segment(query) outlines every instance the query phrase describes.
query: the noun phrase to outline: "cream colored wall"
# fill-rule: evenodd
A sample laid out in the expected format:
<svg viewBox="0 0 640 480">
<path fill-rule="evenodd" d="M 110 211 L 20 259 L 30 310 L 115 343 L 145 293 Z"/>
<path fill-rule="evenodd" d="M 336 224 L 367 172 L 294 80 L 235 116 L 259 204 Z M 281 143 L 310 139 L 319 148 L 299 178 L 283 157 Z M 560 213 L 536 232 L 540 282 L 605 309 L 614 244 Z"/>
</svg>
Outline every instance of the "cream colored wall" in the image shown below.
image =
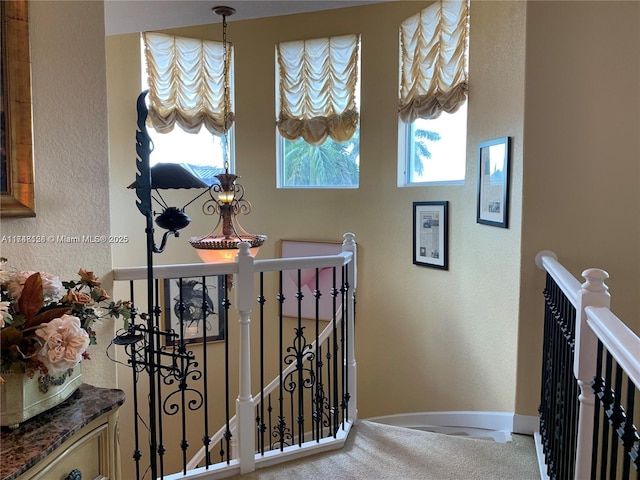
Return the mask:
<svg viewBox="0 0 640 480">
<path fill-rule="evenodd" d="M 2 218 L 0 228 L 2 236 L 24 235 L 56 236 L 110 235 L 109 176 L 106 93 L 104 19 L 102 2 L 85 1 L 67 2 L 30 2 L 32 79 L 36 217 L 23 219 Z M 0 244 L 0 254 L 10 260 L 10 264 L 22 269 L 36 269 L 58 274 L 63 279 L 75 279 L 81 267 L 103 276 L 111 271 L 111 250 L 109 244 L 67 244 L 49 240 L 44 244 Z M 103 352 L 112 337 L 113 321 L 106 321 L 98 328 L 98 345 L 88 347 L 93 360 L 82 363 L 85 381 L 94 385 L 114 387 L 116 383 L 114 367 Z M 103 278 L 108 289 L 111 284 L 109 278 Z"/>
<path fill-rule="evenodd" d="M 514 411 L 518 300 L 522 158 L 522 131 L 524 76 L 525 5 L 518 2 L 481 2 L 472 4 L 471 88 L 467 180 L 465 186 L 396 188 L 397 136 L 398 23 L 426 6 L 429 2 L 393 2 L 387 4 L 259 20 L 229 22 L 229 38 L 235 43 L 236 156 L 238 173 L 254 208 L 252 215 L 242 220 L 246 230 L 269 235 L 268 244 L 261 249 L 260 258 L 278 255 L 280 239 L 339 240 L 345 231 L 355 231 L 359 249 L 357 340 L 360 417 L 430 410 L 481 410 Z M 358 190 L 279 190 L 275 188 L 274 45 L 280 41 L 353 33 L 362 33 L 361 178 Z M 108 37 L 109 101 L 113 174 L 112 194 L 114 231 L 135 232 L 136 242 L 114 248 L 114 265 L 143 264 L 142 216 L 135 211 L 133 194 L 122 188 L 133 180 L 135 116 L 133 110 L 137 89 L 132 86 L 137 77 L 137 35 Z M 511 228 L 500 229 L 476 224 L 476 148 L 479 141 L 505 135 L 514 136 L 514 161 Z M 449 272 L 412 265 L 412 201 L 449 200 L 451 220 Z M 195 223 L 155 261 L 165 263 L 198 260 L 184 239 L 211 229 L 195 209 L 189 211 Z M 220 25 L 172 29 L 175 35 L 220 39 Z"/>
<path fill-rule="evenodd" d="M 563 264 L 580 280 L 583 269 L 597 267 L 607 270 L 612 277 L 607 282 L 612 294 L 611 307 L 636 333 L 640 333 L 640 215 L 640 56 L 640 2 L 530 2 L 527 13 L 527 59 L 525 137 L 524 156 L 525 170 L 523 192 L 524 199 L 522 239 L 520 325 L 521 331 L 518 342 L 518 377 L 516 411 L 534 416 L 539 402 L 539 374 L 542 308 L 540 292 L 544 284 L 544 275 L 533 263 L 534 254 L 543 249 L 554 250 Z"/>
</svg>

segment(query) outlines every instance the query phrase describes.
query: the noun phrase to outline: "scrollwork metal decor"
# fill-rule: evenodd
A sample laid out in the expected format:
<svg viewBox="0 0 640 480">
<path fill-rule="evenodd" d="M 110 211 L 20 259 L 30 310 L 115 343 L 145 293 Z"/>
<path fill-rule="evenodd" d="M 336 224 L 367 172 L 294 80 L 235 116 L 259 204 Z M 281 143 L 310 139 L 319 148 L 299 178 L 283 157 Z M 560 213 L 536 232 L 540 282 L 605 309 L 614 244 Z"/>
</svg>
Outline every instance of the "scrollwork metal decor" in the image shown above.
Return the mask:
<svg viewBox="0 0 640 480">
<path fill-rule="evenodd" d="M 219 276 L 200 278 L 164 279 L 163 290 L 164 305 L 163 312 L 165 329 L 175 331 L 175 337 L 167 338 L 167 345 L 176 345 L 182 342 L 187 343 L 199 343 L 224 340 L 226 332 L 226 310 L 223 304 L 225 297 L 223 282 L 223 277 Z"/>
</svg>

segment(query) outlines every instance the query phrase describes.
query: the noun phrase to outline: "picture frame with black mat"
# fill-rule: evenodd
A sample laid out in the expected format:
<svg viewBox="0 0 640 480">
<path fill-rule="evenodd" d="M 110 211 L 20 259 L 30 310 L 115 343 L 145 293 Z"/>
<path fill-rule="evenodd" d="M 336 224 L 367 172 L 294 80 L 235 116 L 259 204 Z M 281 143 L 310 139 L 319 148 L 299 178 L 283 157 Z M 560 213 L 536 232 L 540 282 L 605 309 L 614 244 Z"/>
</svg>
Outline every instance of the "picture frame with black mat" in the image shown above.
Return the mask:
<svg viewBox="0 0 640 480">
<path fill-rule="evenodd" d="M 502 137 L 480 143 L 478 147 L 478 173 L 477 196 L 477 223 L 503 228 L 508 228 L 509 212 L 509 193 L 511 153 L 511 137 Z"/>
<path fill-rule="evenodd" d="M 449 261 L 448 246 L 448 201 L 424 201 L 420 202 L 413 202 L 413 264 L 445 270 L 448 270 Z"/>
</svg>

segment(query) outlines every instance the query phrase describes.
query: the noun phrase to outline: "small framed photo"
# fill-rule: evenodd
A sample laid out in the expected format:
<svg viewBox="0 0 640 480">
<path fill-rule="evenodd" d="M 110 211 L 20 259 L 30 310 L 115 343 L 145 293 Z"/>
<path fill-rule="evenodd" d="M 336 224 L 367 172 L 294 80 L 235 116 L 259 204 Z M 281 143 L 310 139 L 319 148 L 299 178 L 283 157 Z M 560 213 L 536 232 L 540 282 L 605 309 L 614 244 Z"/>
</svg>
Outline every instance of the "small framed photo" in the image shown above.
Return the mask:
<svg viewBox="0 0 640 480">
<path fill-rule="evenodd" d="M 163 311 L 166 330 L 173 329 L 178 336 L 172 339 L 167 338 L 167 345 L 174 346 L 182 342 L 187 343 L 200 343 L 224 340 L 226 332 L 226 310 L 223 305 L 224 295 L 223 275 L 206 277 L 200 277 L 176 279 L 165 279 L 163 283 L 164 306 Z M 202 308 L 206 303 L 206 309 Z"/>
<path fill-rule="evenodd" d="M 511 137 L 504 137 L 479 143 L 478 165 L 477 223 L 504 228 L 508 228 L 509 192 Z"/>
<path fill-rule="evenodd" d="M 426 266 L 446 270 L 448 270 L 448 201 L 432 201 L 428 202 L 413 202 L 413 263 L 416 265 Z"/>
<path fill-rule="evenodd" d="M 313 293 L 317 285 L 321 294 L 318 309 L 318 320 L 333 320 L 333 299 L 330 294 L 333 284 L 333 268 L 321 268 L 316 276 L 316 269 L 301 269 L 299 275 L 297 270 L 288 270 L 283 272 L 283 294 L 286 300 L 282 303 L 284 316 L 297 318 L 299 313 L 302 318 L 315 319 L 316 313 L 316 302 Z M 281 258 L 332 255 L 336 255 L 342 252 L 342 243 L 288 240 L 282 240 L 281 245 Z M 338 289 L 342 280 L 340 268 L 335 275 Z M 295 294 L 299 291 L 302 293 L 303 297 L 300 303 L 300 313 L 298 309 L 298 301 Z M 341 306 L 341 298 L 337 297 L 336 309 Z"/>
</svg>

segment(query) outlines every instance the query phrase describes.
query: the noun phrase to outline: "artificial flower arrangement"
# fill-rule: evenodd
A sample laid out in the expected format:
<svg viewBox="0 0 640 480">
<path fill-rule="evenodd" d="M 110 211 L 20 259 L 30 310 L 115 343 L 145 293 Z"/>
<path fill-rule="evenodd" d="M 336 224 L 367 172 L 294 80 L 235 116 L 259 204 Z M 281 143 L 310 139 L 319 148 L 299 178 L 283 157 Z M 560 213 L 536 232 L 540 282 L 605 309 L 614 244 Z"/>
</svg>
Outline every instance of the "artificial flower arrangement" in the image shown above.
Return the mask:
<svg viewBox="0 0 640 480">
<path fill-rule="evenodd" d="M 0 257 L 0 358 L 0 372 L 25 373 L 32 378 L 37 373 L 54 376 L 62 374 L 73 368 L 83 359 L 90 359 L 87 349 L 88 345 L 96 343 L 95 333 L 92 329 L 93 324 L 105 317 L 122 318 L 126 326 L 132 314 L 131 304 L 127 301 L 113 301 L 101 286 L 101 281 L 91 271 L 79 270 L 79 281 L 62 281 L 58 277 L 45 272 L 5 270 L 6 259 Z"/>
</svg>

